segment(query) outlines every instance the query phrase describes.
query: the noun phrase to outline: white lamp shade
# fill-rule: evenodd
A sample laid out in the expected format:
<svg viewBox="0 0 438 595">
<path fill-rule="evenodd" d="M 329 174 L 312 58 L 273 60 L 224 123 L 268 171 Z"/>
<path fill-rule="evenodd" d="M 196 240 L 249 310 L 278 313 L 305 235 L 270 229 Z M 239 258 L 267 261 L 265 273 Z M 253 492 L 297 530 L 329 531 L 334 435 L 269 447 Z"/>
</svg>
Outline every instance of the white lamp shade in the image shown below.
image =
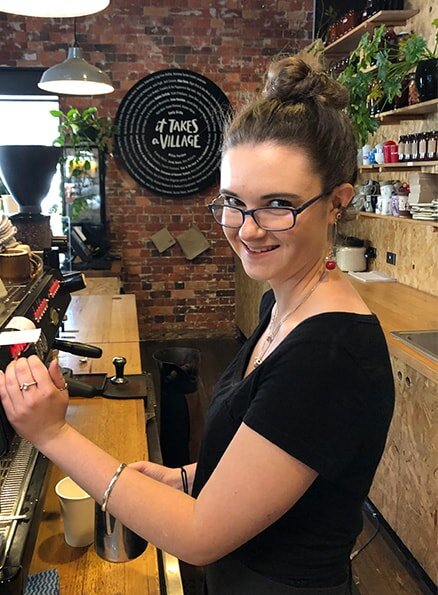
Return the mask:
<svg viewBox="0 0 438 595">
<path fill-rule="evenodd" d="M 87 15 L 102 11 L 109 5 L 110 0 L 76 0 L 67 2 L 63 0 L 0 0 L 0 11 L 19 15 L 41 17 L 63 18 L 68 17 L 75 17 Z"/>
<path fill-rule="evenodd" d="M 78 95 L 97 95 L 111 93 L 114 88 L 107 74 L 98 68 L 85 61 L 82 57 L 82 50 L 78 47 L 74 46 L 68 48 L 68 56 L 66 60 L 61 63 L 50 68 L 44 72 L 38 85 L 41 89 L 55 94 Z"/>
</svg>

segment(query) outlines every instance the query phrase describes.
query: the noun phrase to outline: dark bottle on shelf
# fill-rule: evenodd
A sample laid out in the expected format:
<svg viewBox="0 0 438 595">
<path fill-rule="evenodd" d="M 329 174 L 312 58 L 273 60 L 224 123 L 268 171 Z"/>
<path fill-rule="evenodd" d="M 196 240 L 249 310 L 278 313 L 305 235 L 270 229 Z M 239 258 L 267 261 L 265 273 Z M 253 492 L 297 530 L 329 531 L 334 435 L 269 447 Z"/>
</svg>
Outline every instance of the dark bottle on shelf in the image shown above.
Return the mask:
<svg viewBox="0 0 438 595">
<path fill-rule="evenodd" d="M 411 159 L 414 161 L 418 160 L 419 146 L 419 141 L 418 134 L 414 134 L 412 135 L 411 154 Z"/>
<path fill-rule="evenodd" d="M 405 137 L 404 160 L 405 161 L 410 161 L 412 158 L 412 135 L 408 135 Z"/>
<path fill-rule="evenodd" d="M 364 21 L 366 20 L 381 10 L 383 4 L 382 0 L 367 0 L 364 9 L 362 13 L 362 20 Z"/>
<path fill-rule="evenodd" d="M 432 160 L 437 160 L 438 158 L 438 131 L 432 131 L 431 134 L 430 139 L 428 145 L 428 151 L 429 159 Z"/>
<path fill-rule="evenodd" d="M 386 1 L 382 2 L 381 10 L 403 10 L 404 8 L 404 0 L 384 0 Z"/>
<path fill-rule="evenodd" d="M 427 142 L 426 140 L 427 136 L 427 132 L 423 132 L 419 134 L 418 151 L 418 159 L 422 161 L 426 160 L 427 158 Z"/>
<path fill-rule="evenodd" d="M 405 149 L 406 135 L 401 135 L 398 142 L 398 148 L 399 162 L 401 162 L 405 161 Z"/>
</svg>

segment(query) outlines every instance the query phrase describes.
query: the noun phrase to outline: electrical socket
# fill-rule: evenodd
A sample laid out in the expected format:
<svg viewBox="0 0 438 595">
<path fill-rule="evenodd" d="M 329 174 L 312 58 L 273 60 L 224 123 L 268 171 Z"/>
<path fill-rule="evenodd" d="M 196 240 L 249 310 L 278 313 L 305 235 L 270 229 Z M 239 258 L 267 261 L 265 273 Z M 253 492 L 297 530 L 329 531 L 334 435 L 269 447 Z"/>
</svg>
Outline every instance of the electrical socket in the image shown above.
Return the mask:
<svg viewBox="0 0 438 595">
<path fill-rule="evenodd" d="M 377 257 L 377 250 L 375 247 L 371 246 L 369 246 L 366 251 L 365 257 L 372 259 L 376 259 Z"/>
<path fill-rule="evenodd" d="M 386 254 L 386 261 L 388 264 L 395 265 L 396 263 L 396 253 L 390 252 L 388 251 Z"/>
</svg>

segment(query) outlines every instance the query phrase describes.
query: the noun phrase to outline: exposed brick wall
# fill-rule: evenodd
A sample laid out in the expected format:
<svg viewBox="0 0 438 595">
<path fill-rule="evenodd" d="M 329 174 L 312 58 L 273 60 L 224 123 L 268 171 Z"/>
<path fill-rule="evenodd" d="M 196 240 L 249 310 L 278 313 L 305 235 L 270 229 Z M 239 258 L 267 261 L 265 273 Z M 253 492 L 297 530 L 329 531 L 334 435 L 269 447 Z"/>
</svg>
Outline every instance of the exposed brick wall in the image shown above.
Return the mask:
<svg viewBox="0 0 438 595">
<path fill-rule="evenodd" d="M 280 53 L 293 53 L 308 43 L 312 26 L 312 0 L 223 0 L 216 2 L 199 0 L 112 0 L 110 7 L 102 13 L 77 19 L 77 37 L 87 59 L 109 73 L 117 90 L 113 94 L 90 99 L 70 97 L 63 101 L 64 106 L 86 107 L 95 104 L 101 113 L 114 115 L 123 96 L 139 79 L 157 70 L 180 67 L 196 71 L 214 81 L 227 95 L 234 106 L 238 105 L 247 93 L 260 87 L 262 76 L 271 57 Z M 235 326 L 233 256 L 219 228 L 213 223 L 205 206 L 215 194 L 216 187 L 204 193 L 186 198 L 171 199 L 154 195 L 139 186 L 123 169 L 115 156 L 109 160 L 106 184 L 108 228 L 112 247 L 123 258 L 125 290 L 136 293 L 141 337 L 226 335 L 233 333 Z M 0 64 L 10 66 L 51 66 L 65 59 L 66 46 L 71 43 L 73 35 L 73 19 L 35 19 L 0 13 Z M 192 261 L 185 260 L 178 243 L 160 255 L 148 237 L 166 225 L 174 237 L 189 228 L 194 222 L 206 236 L 213 247 Z"/>
</svg>

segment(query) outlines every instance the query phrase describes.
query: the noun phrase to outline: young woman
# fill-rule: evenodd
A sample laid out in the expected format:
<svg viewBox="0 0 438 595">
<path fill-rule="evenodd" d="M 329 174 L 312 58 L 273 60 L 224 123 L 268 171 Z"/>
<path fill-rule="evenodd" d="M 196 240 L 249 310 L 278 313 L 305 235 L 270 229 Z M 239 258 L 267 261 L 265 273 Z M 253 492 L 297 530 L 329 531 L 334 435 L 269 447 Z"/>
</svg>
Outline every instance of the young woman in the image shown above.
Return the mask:
<svg viewBox="0 0 438 595">
<path fill-rule="evenodd" d="M 263 297 L 260 324 L 215 387 L 205 427 L 198 464 L 186 467 L 186 478 L 177 470 L 140 461 L 125 468 L 70 427 L 64 419 L 68 398 L 56 363 L 47 370 L 35 356 L 12 362 L 0 377 L 0 395 L 5 411 L 15 428 L 125 524 L 157 546 L 190 563 L 206 567 L 205 592 L 211 595 L 304 594 L 311 595 L 343 595 L 351 592 L 349 556 L 362 525 L 361 509 L 383 450 L 393 408 L 393 379 L 386 345 L 380 325 L 331 258 L 327 234 L 350 201 L 357 173 L 356 148 L 350 124 L 343 111 L 348 99 L 343 88 L 296 57 L 276 62 L 270 69 L 264 94 L 235 118 L 226 133 L 223 150 L 220 195 L 209 207 L 250 277 L 269 282 L 272 290 Z M 188 483 L 191 495 L 182 492 L 183 483 Z M 19 389 L 28 382 L 28 390 Z"/>
</svg>

